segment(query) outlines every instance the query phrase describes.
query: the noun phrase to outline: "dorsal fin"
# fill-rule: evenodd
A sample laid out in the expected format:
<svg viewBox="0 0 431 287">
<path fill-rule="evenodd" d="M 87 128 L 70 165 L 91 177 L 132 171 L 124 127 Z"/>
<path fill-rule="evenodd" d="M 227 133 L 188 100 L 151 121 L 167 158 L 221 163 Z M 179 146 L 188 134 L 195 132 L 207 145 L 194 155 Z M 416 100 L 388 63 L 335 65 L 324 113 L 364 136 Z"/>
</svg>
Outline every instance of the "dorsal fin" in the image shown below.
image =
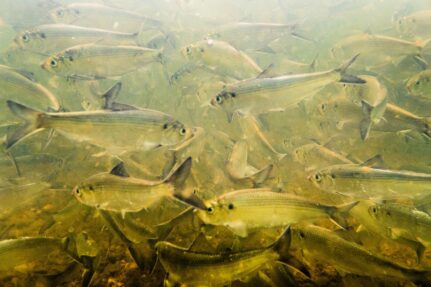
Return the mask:
<svg viewBox="0 0 431 287">
<path fill-rule="evenodd" d="M 129 175 L 125 168 L 124 163 L 125 162 L 119 162 L 110 172 L 110 174 L 122 177 L 129 177 Z"/>
<path fill-rule="evenodd" d="M 109 89 L 104 93 L 103 92 L 102 97 L 104 100 L 104 104 L 103 109 L 111 109 L 115 99 L 116 99 L 122 87 L 122 82 L 117 82 L 116 84 Z"/>
<path fill-rule="evenodd" d="M 263 70 L 262 71 L 256 78 L 266 78 L 270 77 L 271 70 L 275 69 L 274 68 L 274 64 L 270 63 L 272 64 L 269 65 Z"/>
<path fill-rule="evenodd" d="M 371 158 L 363 162 L 360 166 L 375 167 L 382 166 L 383 164 L 383 159 L 381 155 L 376 155 Z"/>
</svg>

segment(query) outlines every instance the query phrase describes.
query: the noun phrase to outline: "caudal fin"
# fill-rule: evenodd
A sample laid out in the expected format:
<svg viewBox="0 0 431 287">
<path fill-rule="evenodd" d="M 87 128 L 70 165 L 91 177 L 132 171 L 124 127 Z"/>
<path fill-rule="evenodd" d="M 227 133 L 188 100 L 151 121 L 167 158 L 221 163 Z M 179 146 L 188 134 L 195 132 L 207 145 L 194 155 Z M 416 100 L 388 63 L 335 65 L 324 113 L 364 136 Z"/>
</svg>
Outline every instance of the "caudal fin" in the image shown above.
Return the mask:
<svg viewBox="0 0 431 287">
<path fill-rule="evenodd" d="M 26 106 L 16 102 L 9 100 L 8 99 L 7 104 L 12 113 L 18 117 L 24 120 L 24 123 L 12 134 L 7 136 L 6 143 L 6 149 L 10 149 L 12 147 L 20 141 L 29 136 L 41 130 L 42 128 L 42 121 L 41 121 L 43 113 L 30 108 Z"/>
<path fill-rule="evenodd" d="M 184 184 L 190 173 L 192 164 L 192 159 L 193 158 L 189 157 L 175 170 L 171 173 L 165 181 L 166 182 L 172 184 L 174 187 L 174 191 L 173 196 L 180 201 L 189 205 L 202 209 L 206 209 L 206 206 L 202 199 L 199 198 L 194 192 L 187 194 L 183 189 Z"/>
<path fill-rule="evenodd" d="M 366 83 L 366 81 L 358 77 L 353 75 L 347 74 L 347 70 L 356 60 L 359 56 L 361 54 L 357 54 L 334 70 L 335 71 L 340 73 L 341 77 L 340 82 L 346 83 L 357 84 L 362 84 Z"/>
</svg>

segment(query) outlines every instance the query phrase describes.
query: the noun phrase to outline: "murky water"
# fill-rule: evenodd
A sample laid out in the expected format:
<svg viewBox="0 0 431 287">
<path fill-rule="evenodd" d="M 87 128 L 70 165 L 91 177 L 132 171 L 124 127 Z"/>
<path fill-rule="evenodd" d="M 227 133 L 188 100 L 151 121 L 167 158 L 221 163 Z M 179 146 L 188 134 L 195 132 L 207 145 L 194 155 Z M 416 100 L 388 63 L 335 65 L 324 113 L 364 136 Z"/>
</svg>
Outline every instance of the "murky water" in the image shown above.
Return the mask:
<svg viewBox="0 0 431 287">
<path fill-rule="evenodd" d="M 136 1 L 3 0 L 0 4 L 0 128 L 2 147 L 0 158 L 0 286 L 430 286 L 431 200 L 431 41 L 431 2 L 423 0 L 231 1 Z"/>
</svg>

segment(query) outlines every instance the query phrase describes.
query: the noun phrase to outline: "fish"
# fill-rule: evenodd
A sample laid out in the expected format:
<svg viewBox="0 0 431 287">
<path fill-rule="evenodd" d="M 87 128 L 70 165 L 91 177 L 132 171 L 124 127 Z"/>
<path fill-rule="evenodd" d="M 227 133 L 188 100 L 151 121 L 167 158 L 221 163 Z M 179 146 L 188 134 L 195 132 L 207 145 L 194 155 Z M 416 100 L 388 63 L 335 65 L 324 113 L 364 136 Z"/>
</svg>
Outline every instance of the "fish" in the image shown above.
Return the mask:
<svg viewBox="0 0 431 287">
<path fill-rule="evenodd" d="M 356 55 L 339 67 L 328 71 L 302 74 L 281 76 L 270 78 L 258 78 L 240 81 L 239 82 L 227 85 L 224 89 L 211 99 L 211 106 L 222 109 L 226 114 L 230 123 L 235 112 L 245 115 L 257 115 L 270 112 L 279 111 L 283 111 L 290 107 L 294 106 L 303 100 L 312 96 L 324 87 L 337 81 L 360 84 L 366 83 L 365 81 L 354 76 L 346 75 L 346 70 L 356 59 L 360 55 Z"/>
<path fill-rule="evenodd" d="M 0 241 L 0 259 L 1 257 L 0 268 L 1 274 L 9 274 L 15 272 L 33 272 L 37 273 L 38 269 L 43 270 L 47 268 L 52 269 L 46 273 L 49 274 L 55 274 L 60 273 L 74 260 L 69 256 L 59 256 L 60 254 L 65 255 L 69 244 L 69 239 L 67 238 L 33 237 L 25 237 L 17 239 L 9 239 Z M 44 264 L 38 265 L 31 265 L 35 262 L 44 262 Z M 54 254 L 58 254 L 53 258 Z M 49 260 L 50 256 L 51 254 L 51 260 Z"/>
<path fill-rule="evenodd" d="M 431 245 L 431 238 L 430 234 L 431 224 L 431 216 L 425 212 L 419 210 L 412 206 L 402 204 L 387 202 L 383 202 L 381 203 L 376 203 L 368 208 L 368 214 L 376 220 L 383 230 L 389 233 L 392 238 L 403 238 L 415 242 L 422 247 L 417 250 L 419 260 L 421 260 L 425 249 Z"/>
<path fill-rule="evenodd" d="M 239 116 L 238 119 L 242 132 L 248 144 L 249 148 L 257 153 L 261 154 L 272 161 L 270 162 L 276 163 L 284 159 L 287 154 L 278 152 L 271 144 L 263 132 L 261 125 L 256 117 L 251 115 L 249 116 Z"/>
<path fill-rule="evenodd" d="M 332 55 L 337 58 L 359 53 L 361 56 L 358 62 L 359 65 L 373 68 L 377 68 L 391 63 L 395 64 L 399 63 L 401 59 L 407 56 L 415 56 L 420 57 L 426 43 L 419 43 L 407 41 L 400 39 L 381 35 L 377 35 L 365 33 L 361 33 L 357 34 L 354 34 L 340 40 L 331 49 Z"/>
<path fill-rule="evenodd" d="M 336 164 L 342 164 L 340 163 L 349 164 L 355 163 L 349 159 L 345 156 L 332 150 L 324 145 L 316 143 L 312 143 L 310 144 L 306 144 L 294 149 L 292 153 L 295 161 L 296 161 L 307 167 L 308 170 L 321 168 L 331 163 Z"/>
<path fill-rule="evenodd" d="M 192 129 L 188 128 L 168 114 L 157 111 L 146 109 L 119 111 L 102 110 L 92 111 L 47 113 L 35 110 L 19 103 L 9 100 L 7 103 L 12 112 L 18 117 L 24 120 L 24 124 L 6 139 L 6 148 L 9 149 L 25 138 L 30 136 L 44 129 L 53 129 L 57 132 L 73 140 L 80 142 L 87 142 L 105 149 L 112 154 L 118 155 L 127 150 L 150 150 L 158 147 L 175 145 L 187 139 L 192 133 Z"/>
<path fill-rule="evenodd" d="M 183 164 L 173 171 L 164 179 L 160 181 L 150 181 L 138 178 L 130 177 L 125 169 L 124 164 L 120 163 L 113 168 L 110 172 L 97 174 L 90 177 L 82 183 L 74 188 L 73 192 L 78 201 L 88 206 L 91 206 L 101 210 L 119 212 L 124 216 L 126 212 L 137 212 L 149 208 L 164 197 L 168 197 L 182 199 L 179 189 L 183 184 L 187 178 L 190 172 L 192 161 L 189 157 Z"/>
<path fill-rule="evenodd" d="M 395 27 L 398 32 L 401 36 L 409 37 L 413 37 L 430 36 L 429 30 L 431 27 L 431 23 L 430 19 L 431 15 L 431 10 L 421 10 L 416 12 L 415 12 L 405 16 L 399 17 L 394 21 Z"/>
<path fill-rule="evenodd" d="M 239 190 L 223 194 L 217 198 L 208 202 L 206 210 L 197 209 L 196 214 L 204 223 L 214 225 L 221 225 L 226 227 L 236 234 L 242 237 L 246 237 L 251 230 L 256 230 L 262 228 L 283 227 L 309 220 L 324 218 L 329 218 L 333 219 L 340 218 L 348 213 L 359 201 L 356 201 L 345 204 L 337 205 L 327 205 L 316 202 L 287 193 L 278 192 L 274 192 L 267 188 L 262 188 L 258 189 L 251 189 Z"/>
<path fill-rule="evenodd" d="M 162 63 L 162 55 L 161 51 L 137 46 L 116 46 L 92 44 L 85 44 L 72 47 L 66 49 L 53 56 L 46 58 L 41 67 L 45 70 L 54 74 L 62 76 L 71 79 L 91 80 L 118 77 L 136 70 L 154 62 Z"/>
<path fill-rule="evenodd" d="M 226 169 L 230 177 L 235 180 L 245 180 L 243 179 L 251 180 L 255 186 L 263 183 L 268 177 L 272 171 L 273 165 L 269 164 L 261 169 L 259 170 L 252 166 L 248 164 L 248 143 L 244 140 L 238 140 L 234 145 L 231 152 L 226 165 Z"/>
<path fill-rule="evenodd" d="M 265 264 L 274 262 L 280 259 L 281 255 L 285 249 L 285 239 L 284 234 L 268 246 L 261 248 L 245 251 L 231 252 L 233 251 L 225 251 L 218 253 L 201 252 L 191 251 L 166 241 L 159 241 L 155 246 L 159 260 L 164 268 L 169 274 L 169 279 L 173 281 L 181 283 L 185 286 L 225 286 L 236 280 L 247 281 L 261 269 Z"/>
<path fill-rule="evenodd" d="M 345 240 L 330 230 L 316 226 L 308 225 L 306 226 L 296 226 L 290 228 L 290 243 L 291 248 L 299 248 L 307 258 L 316 259 L 316 258 L 332 265 L 339 271 L 366 276 L 382 278 L 392 278 L 408 280 L 418 283 L 428 282 L 429 271 L 418 268 L 414 268 L 401 265 L 383 257 L 372 253 L 356 243 Z"/>
<path fill-rule="evenodd" d="M 5 106 L 8 99 L 13 99 L 29 105 L 33 105 L 37 108 L 47 111 L 50 110 L 57 111 L 61 108 L 57 97 L 50 91 L 42 85 L 34 81 L 34 79 L 31 73 L 14 68 L 3 65 L 0 65 L 0 86 L 2 87 L 0 94 L 2 101 L 2 105 Z M 0 118 L 5 121 L 8 113 L 2 112 Z"/>
<path fill-rule="evenodd" d="M 386 111 L 384 115 L 386 121 L 381 122 L 375 127 L 385 131 L 393 131 L 414 130 L 424 134 L 431 138 L 431 117 L 421 116 L 415 114 L 410 111 L 403 108 L 389 101 L 386 106 Z"/>
<path fill-rule="evenodd" d="M 198 67 L 203 68 L 220 75 L 230 77 L 239 80 L 254 78 L 258 76 L 263 70 L 247 55 L 243 52 L 235 48 L 228 43 L 223 41 L 214 40 L 209 38 L 209 39 L 202 40 L 187 46 L 182 49 L 182 53 L 190 62 L 195 63 Z"/>
<path fill-rule="evenodd" d="M 349 97 L 354 98 L 354 101 L 360 103 L 362 108 L 363 118 L 360 123 L 360 131 L 361 139 L 365 140 L 368 138 L 372 125 L 378 124 L 382 120 L 386 110 L 386 105 L 388 101 L 388 93 L 386 88 L 376 77 L 365 75 L 358 75 L 367 82 L 363 85 L 350 85 L 345 87 L 348 89 L 347 93 Z"/>
<path fill-rule="evenodd" d="M 318 188 L 326 191 L 365 197 L 390 194 L 394 195 L 407 194 L 413 194 L 423 192 L 430 191 L 431 174 L 417 172 L 404 170 L 394 170 L 372 167 L 370 163 L 379 157 L 373 157 L 373 158 L 361 164 L 348 164 L 334 165 L 322 168 L 313 173 L 307 178 Z"/>
<path fill-rule="evenodd" d="M 93 27 L 110 30 L 116 30 L 124 32 L 135 32 L 142 26 L 146 29 L 159 29 L 162 24 L 160 21 L 123 9 L 116 8 L 97 3 L 72 3 L 65 6 L 52 9 L 49 13 L 51 20 L 56 23 L 71 24 L 87 27 Z"/>
<path fill-rule="evenodd" d="M 421 97 L 427 99 L 431 99 L 431 70 L 426 70 L 422 71 L 412 76 L 407 82 L 406 87 L 408 91 L 411 96 L 416 96 Z"/>
<path fill-rule="evenodd" d="M 63 24 L 44 24 L 19 33 L 15 38 L 14 41 L 19 48 L 36 53 L 48 56 L 74 46 L 91 43 L 94 43 L 106 45 L 120 45 L 139 46 L 143 44 L 141 41 L 139 32 L 133 33 L 125 33 L 100 29 L 94 28 L 88 28 L 79 26 Z"/>
</svg>

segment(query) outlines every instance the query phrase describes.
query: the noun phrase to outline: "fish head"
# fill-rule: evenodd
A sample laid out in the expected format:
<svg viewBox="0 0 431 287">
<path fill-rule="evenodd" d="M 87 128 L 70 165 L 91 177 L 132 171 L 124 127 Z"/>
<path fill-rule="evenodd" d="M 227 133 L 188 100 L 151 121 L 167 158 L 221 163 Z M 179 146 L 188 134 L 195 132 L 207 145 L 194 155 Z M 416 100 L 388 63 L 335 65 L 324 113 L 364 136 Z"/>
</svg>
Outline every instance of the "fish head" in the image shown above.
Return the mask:
<svg viewBox="0 0 431 287">
<path fill-rule="evenodd" d="M 385 208 L 384 204 L 373 204 L 368 207 L 368 214 L 374 219 L 379 221 L 383 220 L 386 216 L 390 216 L 390 211 Z"/>
<path fill-rule="evenodd" d="M 183 56 L 189 60 L 195 60 L 200 58 L 202 53 L 204 52 L 203 48 L 199 48 L 199 46 L 194 44 L 190 44 L 181 49 L 181 52 Z"/>
<path fill-rule="evenodd" d="M 210 201 L 205 203 L 207 209 L 199 209 L 196 211 L 198 216 L 204 223 L 209 224 L 219 225 L 223 225 L 227 223 L 229 218 L 231 218 L 231 211 L 234 204 L 227 205 L 223 202 L 219 200 Z"/>
<path fill-rule="evenodd" d="M 194 133 L 194 129 L 185 127 L 184 124 L 181 123 L 177 121 L 172 121 L 174 122 L 168 122 L 162 125 L 162 135 L 160 138 L 160 144 L 163 146 L 172 146 L 183 142 L 193 137 Z"/>
<path fill-rule="evenodd" d="M 101 176 L 97 175 L 91 177 L 86 180 L 82 183 L 76 186 L 73 190 L 73 194 L 77 200 L 86 205 L 93 206 L 97 208 L 99 207 L 99 201 L 97 197 L 97 193 L 103 190 L 106 183 L 105 181 L 106 179 L 103 173 Z"/>
<path fill-rule="evenodd" d="M 236 109 L 235 108 L 235 102 L 237 98 L 237 93 L 233 90 L 229 90 L 225 88 L 224 90 L 223 90 L 210 100 L 210 105 L 217 108 L 220 108 L 225 111 L 228 117 L 228 121 L 231 122 L 232 120 L 233 113 Z"/>
<path fill-rule="evenodd" d="M 64 54 L 57 54 L 59 55 L 49 57 L 42 63 L 41 67 L 45 70 L 52 73 L 57 74 L 61 74 L 67 71 L 67 69 L 72 63 L 74 59 L 72 55 L 68 56 Z"/>
<path fill-rule="evenodd" d="M 318 170 L 309 175 L 308 178 L 313 184 L 315 186 L 320 189 L 325 190 L 327 190 L 331 188 L 334 184 L 334 178 L 331 173 L 330 170 Z"/>
<path fill-rule="evenodd" d="M 287 231 L 287 237 L 289 245 L 289 247 L 297 248 L 303 246 L 307 236 L 307 234 L 304 229 L 299 226 L 290 226 L 288 230 Z"/>
<path fill-rule="evenodd" d="M 49 16 L 53 22 L 58 23 L 70 24 L 77 20 L 78 19 L 80 15 L 80 10 L 76 8 L 60 7 L 53 9 L 49 12 Z"/>
<path fill-rule="evenodd" d="M 41 43 L 42 41 L 46 36 L 44 33 L 40 32 L 41 33 L 36 33 L 28 31 L 23 31 L 16 36 L 14 40 L 18 47 L 22 49 L 27 49 L 31 47 Z"/>
<path fill-rule="evenodd" d="M 406 17 L 401 17 L 397 19 L 395 23 L 396 29 L 400 35 L 407 36 L 412 36 L 416 28 L 417 24 L 416 18 L 413 16 L 408 16 Z"/>
<path fill-rule="evenodd" d="M 406 85 L 406 87 L 410 95 L 415 96 L 422 96 L 428 92 L 428 94 L 431 90 L 431 73 L 428 73 L 428 71 L 418 73 L 409 79 Z"/>
</svg>

